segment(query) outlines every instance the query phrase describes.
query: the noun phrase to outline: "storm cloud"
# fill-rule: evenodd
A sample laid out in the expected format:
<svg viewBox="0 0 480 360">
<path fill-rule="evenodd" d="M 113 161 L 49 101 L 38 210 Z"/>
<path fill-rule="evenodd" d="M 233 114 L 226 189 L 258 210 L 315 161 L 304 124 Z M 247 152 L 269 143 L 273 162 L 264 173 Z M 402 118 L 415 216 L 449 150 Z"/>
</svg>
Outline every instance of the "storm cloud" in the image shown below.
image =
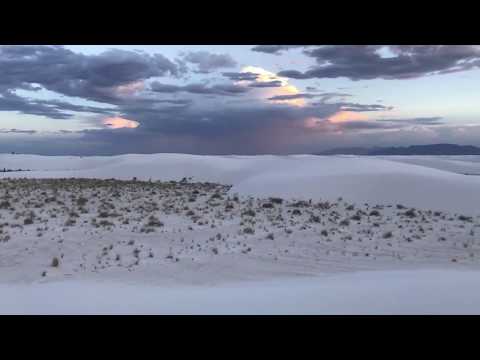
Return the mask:
<svg viewBox="0 0 480 360">
<path fill-rule="evenodd" d="M 307 46 L 309 45 L 258 45 L 254 47 L 253 46 L 252 50 L 257 52 L 261 52 L 271 54 L 275 54 L 277 55 L 284 51 L 296 48 L 302 48 Z"/>
<path fill-rule="evenodd" d="M 331 78 L 345 77 L 355 81 L 377 79 L 410 79 L 430 75 L 464 71 L 480 66 L 480 51 L 477 46 L 457 45 L 406 45 L 392 46 L 370 45 L 329 45 L 304 49 L 302 53 L 316 60 L 317 65 L 304 72 L 293 69 L 280 71 L 277 75 L 294 79 Z M 380 50 L 390 51 L 391 56 L 383 56 Z"/>
<path fill-rule="evenodd" d="M 218 84 L 211 86 L 201 83 L 190 84 L 182 86 L 178 85 L 165 84 L 158 82 L 153 82 L 150 87 L 152 91 L 159 93 L 170 93 L 185 92 L 195 94 L 223 95 L 232 96 L 245 93 L 249 91 L 250 89 L 246 87 L 238 85 L 230 84 Z"/>
<path fill-rule="evenodd" d="M 260 75 L 255 73 L 249 72 L 225 72 L 221 74 L 224 75 L 222 76 L 229 78 L 230 80 L 237 81 L 255 81 L 259 76 Z"/>
<path fill-rule="evenodd" d="M 317 82 L 290 81 L 284 78 L 304 79 L 345 77 L 353 80 L 376 79 L 404 79 L 436 74 L 464 71 L 478 66 L 478 49 L 471 46 L 337 46 L 261 45 L 253 48 L 256 57 L 279 60 L 282 54 L 293 48 L 301 48 L 305 59 L 316 65 L 305 71 L 306 67 L 278 72 L 278 77 L 268 68 L 238 62 L 228 54 L 216 54 L 205 51 L 188 51 L 170 59 L 159 53 L 113 49 L 91 55 L 73 51 L 61 46 L 0 46 L 0 111 L 18 113 L 52 119 L 48 127 L 67 128 L 50 133 L 34 130 L 17 130 L 5 112 L 0 151 L 20 151 L 50 154 L 100 154 L 166 152 L 186 152 L 204 154 L 292 153 L 318 151 L 332 146 L 361 144 L 387 136 L 399 139 L 415 139 L 422 134 L 439 138 L 461 134 L 447 128 L 444 118 L 437 116 L 404 118 L 390 112 L 395 104 L 362 103 L 359 99 L 377 99 L 358 93 L 335 92 L 336 87 Z M 79 131 L 63 125 L 78 118 L 82 124 Z M 225 68 L 233 68 L 228 72 L 220 72 Z M 18 141 L 23 135 L 27 141 Z"/>
<path fill-rule="evenodd" d="M 235 60 L 228 54 L 215 54 L 205 51 L 197 51 L 195 52 L 188 52 L 183 55 L 183 60 L 189 63 L 196 64 L 198 73 L 209 73 L 215 70 L 222 68 L 228 68 L 235 67 L 237 64 Z"/>
<path fill-rule="evenodd" d="M 78 97 L 101 102 L 113 103 L 118 97 L 115 92 L 115 87 L 166 75 L 180 76 L 178 65 L 160 54 L 151 55 L 135 51 L 129 51 L 116 49 L 108 50 L 98 55 L 87 55 L 76 53 L 61 46 L 0 46 L 0 89 L 24 89 L 28 86 L 39 85 L 48 90 L 74 97 Z"/>
</svg>

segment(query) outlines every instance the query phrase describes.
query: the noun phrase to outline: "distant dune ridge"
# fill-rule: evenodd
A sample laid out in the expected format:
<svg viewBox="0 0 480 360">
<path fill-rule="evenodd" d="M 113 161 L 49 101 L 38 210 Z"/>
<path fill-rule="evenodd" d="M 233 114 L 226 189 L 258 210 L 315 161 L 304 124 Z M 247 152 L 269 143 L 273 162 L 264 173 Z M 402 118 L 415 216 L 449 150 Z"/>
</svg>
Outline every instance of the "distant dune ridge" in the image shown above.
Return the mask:
<svg viewBox="0 0 480 360">
<path fill-rule="evenodd" d="M 480 155 L 480 147 L 468 145 L 448 144 L 432 144 L 430 145 L 413 145 L 405 147 L 376 147 L 370 148 L 360 147 L 338 148 L 333 149 L 322 152 L 316 153 L 316 155 L 338 155 L 342 154 L 347 155 L 368 155 L 372 156 L 379 155 Z"/>
</svg>

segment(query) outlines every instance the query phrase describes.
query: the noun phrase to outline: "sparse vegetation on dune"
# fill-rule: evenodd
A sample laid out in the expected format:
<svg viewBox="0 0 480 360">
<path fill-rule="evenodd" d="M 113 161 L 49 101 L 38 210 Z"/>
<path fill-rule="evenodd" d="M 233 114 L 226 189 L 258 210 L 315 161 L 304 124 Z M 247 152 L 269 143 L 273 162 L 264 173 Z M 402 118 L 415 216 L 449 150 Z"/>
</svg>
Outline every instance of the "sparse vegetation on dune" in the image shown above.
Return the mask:
<svg viewBox="0 0 480 360">
<path fill-rule="evenodd" d="M 475 227 L 480 226 L 479 217 L 409 208 L 403 205 L 352 204 L 340 197 L 337 201 L 284 199 L 278 197 L 258 198 L 230 193 L 231 186 L 205 182 L 175 181 L 162 182 L 158 181 L 82 179 L 0 179 L 0 246 L 4 255 L 24 261 L 43 257 L 42 266 L 32 276 L 49 278 L 66 272 L 77 273 L 99 272 L 112 268 L 135 271 L 145 266 L 152 267 L 166 262 L 182 266 L 187 262 L 206 262 L 224 257 L 251 257 L 278 264 L 296 259 L 310 266 L 320 266 L 327 259 L 347 259 L 350 266 L 367 263 L 373 265 L 381 259 L 392 259 L 405 262 L 414 259 L 451 263 L 474 264 L 480 253 L 480 245 L 475 237 Z M 47 271 L 45 264 L 55 267 L 56 271 Z M 52 258 L 52 254 L 62 254 Z"/>
</svg>

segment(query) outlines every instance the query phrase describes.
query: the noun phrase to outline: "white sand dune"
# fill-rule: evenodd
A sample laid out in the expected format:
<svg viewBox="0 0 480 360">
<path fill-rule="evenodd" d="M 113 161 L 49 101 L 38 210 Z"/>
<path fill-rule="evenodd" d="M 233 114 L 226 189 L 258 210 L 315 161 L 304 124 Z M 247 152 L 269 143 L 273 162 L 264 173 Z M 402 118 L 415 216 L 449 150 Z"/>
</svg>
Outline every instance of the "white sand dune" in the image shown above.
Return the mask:
<svg viewBox="0 0 480 360">
<path fill-rule="evenodd" d="M 146 214 L 132 212 L 131 223 L 124 226 L 119 219 L 112 231 L 90 227 L 90 219 L 97 214 L 100 199 L 91 198 L 89 212 L 80 215 L 77 225 L 66 228 L 64 224 L 71 206 L 68 193 L 61 195 L 68 211 L 50 219 L 53 204 L 41 204 L 45 222 L 23 227 L 23 217 L 16 217 L 16 212 L 26 214 L 22 201 L 35 205 L 37 195 L 25 194 L 12 211 L 0 209 L 1 223 L 5 223 L 0 238 L 10 238 L 0 243 L 0 313 L 39 314 L 172 314 L 439 314 L 480 313 L 479 271 L 480 245 L 476 239 L 480 210 L 480 177 L 462 175 L 480 168 L 480 156 L 456 157 L 374 157 L 348 156 L 200 156 L 180 154 L 131 155 L 92 157 L 17 155 L 0 155 L 0 169 L 29 169 L 33 171 L 0 173 L 0 178 L 78 178 L 179 180 L 185 177 L 198 181 L 233 185 L 228 194 L 263 198 L 273 196 L 289 199 L 337 200 L 340 196 L 350 204 L 369 212 L 375 204 L 383 204 L 381 219 L 367 216 L 343 229 L 336 221 L 331 222 L 332 212 L 322 214 L 322 223 L 308 223 L 308 209 L 301 209 L 301 216 L 292 217 L 288 205 L 276 206 L 273 211 L 279 211 L 294 231 L 287 234 L 286 228 L 271 226 L 268 220 L 269 213 L 256 202 L 256 230 L 254 235 L 244 235 L 240 204 L 235 210 L 236 218 L 219 220 L 213 211 L 204 217 L 216 222 L 217 227 L 199 226 L 183 215 L 156 213 L 166 224 L 157 232 L 146 234 L 134 229 L 144 223 Z M 427 224 L 400 217 L 396 204 L 427 210 L 443 210 L 448 215 L 441 217 L 425 212 Z M 118 210 L 130 206 L 135 209 L 151 195 L 145 190 L 138 199 L 132 194 L 112 200 Z M 140 266 L 131 266 L 133 246 L 126 244 L 132 239 L 142 249 Z M 343 202 L 334 208 L 340 220 L 353 214 Z M 51 257 L 63 255 L 60 268 L 50 268 Z M 181 261 L 166 260 L 166 255 L 172 249 Z M 455 214 L 473 215 L 473 220 L 465 222 Z M 120 254 L 125 268 L 114 262 L 115 254 Z M 197 210 L 204 203 L 184 203 Z M 270 231 L 275 232 L 275 240 L 265 240 Z M 391 238 L 383 236 L 387 230 L 394 231 Z M 219 254 L 212 254 L 211 246 L 217 246 Z M 321 229 L 328 229 L 328 237 L 321 235 Z M 225 237 L 221 240 L 215 239 L 218 232 Z M 152 259 L 147 255 L 150 250 L 156 254 Z M 426 225 L 420 234 L 418 224 Z M 112 254 L 105 255 L 113 244 Z M 40 276 L 43 270 L 48 270 L 45 277 Z M 411 234 L 419 234 L 412 242 Z M 160 204 L 166 198 L 156 198 Z"/>
</svg>

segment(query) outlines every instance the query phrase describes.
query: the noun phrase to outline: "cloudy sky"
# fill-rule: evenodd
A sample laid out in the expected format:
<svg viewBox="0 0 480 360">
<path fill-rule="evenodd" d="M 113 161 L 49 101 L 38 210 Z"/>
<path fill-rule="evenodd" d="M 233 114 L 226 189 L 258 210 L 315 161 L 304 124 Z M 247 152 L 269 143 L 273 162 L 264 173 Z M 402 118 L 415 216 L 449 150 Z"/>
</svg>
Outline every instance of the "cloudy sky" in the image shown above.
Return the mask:
<svg viewBox="0 0 480 360">
<path fill-rule="evenodd" d="M 285 45 L 203 46 L 0 46 L 0 152 L 91 155 L 98 154 L 173 152 L 204 154 L 271 154 L 310 153 L 338 147 L 411 145 L 448 142 L 452 143 L 480 145 L 480 46 L 359 46 L 301 46 Z"/>
</svg>

